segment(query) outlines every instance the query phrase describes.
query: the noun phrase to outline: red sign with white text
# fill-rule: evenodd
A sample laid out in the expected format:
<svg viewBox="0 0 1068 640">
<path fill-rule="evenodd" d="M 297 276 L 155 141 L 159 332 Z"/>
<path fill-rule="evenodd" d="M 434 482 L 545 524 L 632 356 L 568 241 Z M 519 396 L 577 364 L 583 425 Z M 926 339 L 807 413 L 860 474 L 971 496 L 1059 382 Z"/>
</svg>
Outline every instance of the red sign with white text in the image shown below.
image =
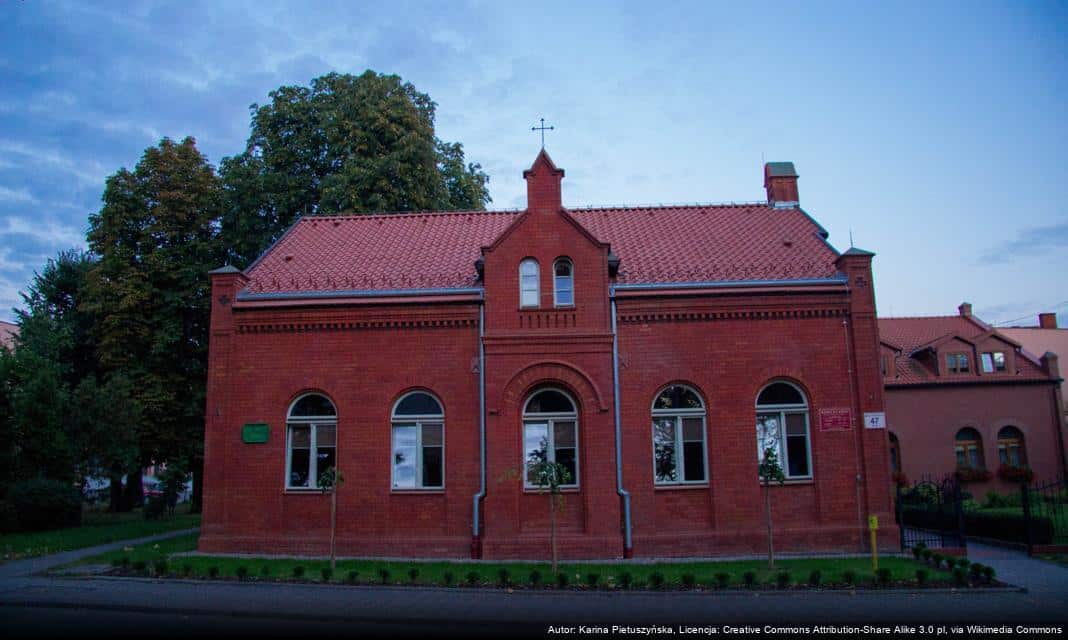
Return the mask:
<svg viewBox="0 0 1068 640">
<path fill-rule="evenodd" d="M 819 427 L 821 432 L 836 431 L 846 431 L 851 430 L 852 426 L 851 417 L 851 409 L 847 408 L 824 408 L 819 411 Z"/>
</svg>

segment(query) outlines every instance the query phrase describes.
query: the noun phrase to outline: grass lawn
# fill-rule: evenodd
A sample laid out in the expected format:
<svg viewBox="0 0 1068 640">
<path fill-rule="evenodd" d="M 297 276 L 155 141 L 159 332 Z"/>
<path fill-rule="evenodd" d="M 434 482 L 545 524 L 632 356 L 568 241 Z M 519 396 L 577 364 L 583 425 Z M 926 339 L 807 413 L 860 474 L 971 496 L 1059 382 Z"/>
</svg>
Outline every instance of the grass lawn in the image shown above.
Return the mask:
<svg viewBox="0 0 1068 640">
<path fill-rule="evenodd" d="M 138 538 L 168 531 L 200 526 L 200 514 L 189 514 L 189 505 L 179 505 L 174 516 L 154 520 L 145 520 L 140 510 L 116 514 L 100 511 L 90 511 L 83 515 L 83 524 L 77 527 L 36 532 L 15 533 L 0 535 L 0 562 L 45 555 L 128 539 Z"/>
<path fill-rule="evenodd" d="M 239 578 L 242 574 L 250 580 L 288 580 L 308 582 L 340 582 L 435 585 L 444 586 L 464 584 L 530 586 L 532 572 L 538 571 L 542 583 L 557 584 L 548 563 L 396 562 L 392 561 L 340 560 L 332 576 L 325 578 L 322 571 L 330 566 L 327 560 L 220 557 L 216 556 L 170 557 L 172 553 L 195 550 L 196 536 L 182 537 L 107 553 L 83 560 L 79 564 L 111 564 L 133 573 L 146 572 L 196 578 Z M 570 586 L 589 586 L 593 581 L 600 588 L 622 585 L 628 573 L 634 587 L 655 584 L 654 574 L 662 575 L 664 588 L 688 587 L 692 575 L 692 586 L 737 588 L 746 586 L 745 573 L 752 572 L 756 586 L 776 585 L 780 571 L 789 571 L 788 584 L 807 584 L 813 570 L 821 571 L 821 585 L 846 585 L 846 572 L 853 571 L 857 584 L 868 585 L 875 580 L 868 558 L 818 558 L 776 560 L 776 570 L 769 572 L 764 560 L 687 562 L 596 564 L 562 563 L 560 567 Z M 953 578 L 950 572 L 901 557 L 880 557 L 879 566 L 890 570 L 890 581 L 898 585 L 915 584 L 917 569 L 927 570 L 930 584 L 950 584 Z M 717 574 L 726 575 L 724 585 Z"/>
</svg>

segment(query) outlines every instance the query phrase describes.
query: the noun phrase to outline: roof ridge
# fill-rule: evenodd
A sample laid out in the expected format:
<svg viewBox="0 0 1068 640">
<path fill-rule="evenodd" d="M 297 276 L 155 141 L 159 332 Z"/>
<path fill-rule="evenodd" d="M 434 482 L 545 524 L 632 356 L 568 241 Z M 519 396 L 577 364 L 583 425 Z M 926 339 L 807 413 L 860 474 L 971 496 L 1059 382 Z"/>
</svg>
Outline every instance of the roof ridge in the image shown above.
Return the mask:
<svg viewBox="0 0 1068 640">
<path fill-rule="evenodd" d="M 574 207 L 562 207 L 567 210 L 572 211 L 607 210 L 637 210 L 660 209 L 691 209 L 715 207 L 726 208 L 731 207 L 744 208 L 759 207 L 772 208 L 768 201 L 725 201 L 721 202 L 692 202 L 643 204 L 600 204 L 582 205 Z"/>
<path fill-rule="evenodd" d="M 438 210 L 379 212 L 357 213 L 344 213 L 323 215 L 309 214 L 300 216 L 299 220 L 309 220 L 358 219 L 381 218 L 416 217 L 465 215 L 483 215 L 494 214 L 511 215 L 523 212 L 526 209 L 518 208 L 509 209 L 479 210 Z"/>
<path fill-rule="evenodd" d="M 936 319 L 944 319 L 961 318 L 961 315 L 946 315 L 924 316 L 878 316 L 877 320 L 893 320 Z"/>
</svg>

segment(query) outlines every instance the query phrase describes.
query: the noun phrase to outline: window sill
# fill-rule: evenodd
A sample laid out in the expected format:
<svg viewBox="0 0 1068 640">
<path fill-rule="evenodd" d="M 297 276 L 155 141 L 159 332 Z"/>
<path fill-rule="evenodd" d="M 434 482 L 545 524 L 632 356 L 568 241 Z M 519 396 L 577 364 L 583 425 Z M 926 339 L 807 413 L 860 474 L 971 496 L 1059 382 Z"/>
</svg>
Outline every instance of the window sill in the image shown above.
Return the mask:
<svg viewBox="0 0 1068 640">
<path fill-rule="evenodd" d="M 539 489 L 538 488 L 524 487 L 523 491 L 525 494 L 544 495 L 548 493 L 547 490 Z M 561 494 L 575 494 L 580 493 L 580 487 L 570 487 L 568 488 L 562 488 L 559 490 Z"/>
<path fill-rule="evenodd" d="M 654 484 L 654 490 L 657 491 L 691 490 L 697 490 L 708 489 L 710 485 L 706 482 L 701 483 L 688 483 L 666 484 Z"/>
<path fill-rule="evenodd" d="M 814 478 L 810 477 L 809 478 L 805 478 L 787 479 L 781 484 L 785 485 L 807 485 L 814 484 Z M 773 481 L 770 486 L 774 487 L 779 486 L 779 483 Z M 764 484 L 763 482 L 759 482 L 760 488 L 763 488 Z"/>
<path fill-rule="evenodd" d="M 444 487 L 435 487 L 433 488 L 391 488 L 390 494 L 394 495 L 444 495 L 446 491 Z"/>
<path fill-rule="evenodd" d="M 321 489 L 317 488 L 301 488 L 287 487 L 284 491 L 285 494 L 296 495 L 325 495 L 329 492 L 325 492 Z"/>
</svg>

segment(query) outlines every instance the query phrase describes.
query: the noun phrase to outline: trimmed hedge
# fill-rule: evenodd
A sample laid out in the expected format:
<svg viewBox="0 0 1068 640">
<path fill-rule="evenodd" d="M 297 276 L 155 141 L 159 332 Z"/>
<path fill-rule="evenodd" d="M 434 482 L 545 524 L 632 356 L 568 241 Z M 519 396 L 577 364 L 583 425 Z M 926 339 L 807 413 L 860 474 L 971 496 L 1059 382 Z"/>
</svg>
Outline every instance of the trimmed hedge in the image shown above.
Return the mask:
<svg viewBox="0 0 1068 640">
<path fill-rule="evenodd" d="M 1000 509 L 994 512 L 985 512 L 985 510 L 967 511 L 963 514 L 966 535 L 1020 543 L 1027 543 L 1027 524 L 1022 514 Z M 955 530 L 957 525 L 955 514 L 949 510 L 939 511 L 936 507 L 914 506 L 905 506 L 902 510 L 902 520 L 905 525 L 928 529 L 940 529 Z M 1032 540 L 1034 544 L 1052 544 L 1054 536 L 1054 524 L 1050 518 L 1032 514 L 1031 520 Z"/>
<path fill-rule="evenodd" d="M 15 483 L 8 489 L 7 500 L 17 522 L 4 524 L 7 526 L 15 526 L 19 531 L 36 531 L 77 526 L 81 524 L 81 494 L 77 487 L 62 481 L 44 478 L 36 478 Z"/>
</svg>

